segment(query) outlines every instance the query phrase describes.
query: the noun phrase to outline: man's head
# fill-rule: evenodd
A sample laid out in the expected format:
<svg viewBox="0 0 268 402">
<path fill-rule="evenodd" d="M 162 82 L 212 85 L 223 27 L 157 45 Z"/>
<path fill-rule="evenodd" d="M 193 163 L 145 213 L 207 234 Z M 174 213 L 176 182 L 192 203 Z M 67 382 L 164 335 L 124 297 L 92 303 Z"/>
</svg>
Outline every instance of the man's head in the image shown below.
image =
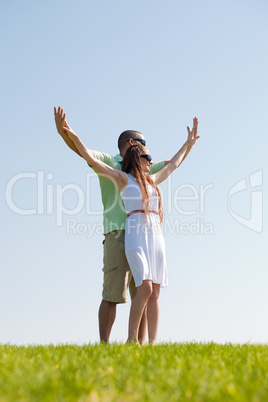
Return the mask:
<svg viewBox="0 0 268 402">
<path fill-rule="evenodd" d="M 120 153 L 121 156 L 125 156 L 124 155 L 127 149 L 131 146 L 135 144 L 140 143 L 145 146 L 145 139 L 143 135 L 140 132 L 132 130 L 127 130 L 123 132 L 122 132 L 118 139 L 118 146 Z"/>
</svg>

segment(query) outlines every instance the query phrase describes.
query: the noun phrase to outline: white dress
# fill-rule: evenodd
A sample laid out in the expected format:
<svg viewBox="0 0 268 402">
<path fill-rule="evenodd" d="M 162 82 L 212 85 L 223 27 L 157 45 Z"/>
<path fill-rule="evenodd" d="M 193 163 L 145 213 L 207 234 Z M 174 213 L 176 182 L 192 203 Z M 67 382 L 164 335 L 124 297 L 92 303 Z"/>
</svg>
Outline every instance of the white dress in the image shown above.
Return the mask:
<svg viewBox="0 0 268 402">
<path fill-rule="evenodd" d="M 168 283 L 165 253 L 165 245 L 161 229 L 160 220 L 159 215 L 154 213 L 148 213 L 146 221 L 144 213 L 136 213 L 127 217 L 125 231 L 125 252 L 135 283 L 136 287 L 140 286 L 144 280 L 152 280 L 153 283 L 159 284 L 163 287 L 167 287 Z M 136 210 L 144 210 L 141 191 L 136 179 L 130 174 L 126 174 L 128 180 L 128 184 L 121 193 L 122 197 L 127 213 Z M 158 199 L 153 187 L 149 184 L 150 199 L 149 206 L 149 210 L 158 211 Z"/>
</svg>

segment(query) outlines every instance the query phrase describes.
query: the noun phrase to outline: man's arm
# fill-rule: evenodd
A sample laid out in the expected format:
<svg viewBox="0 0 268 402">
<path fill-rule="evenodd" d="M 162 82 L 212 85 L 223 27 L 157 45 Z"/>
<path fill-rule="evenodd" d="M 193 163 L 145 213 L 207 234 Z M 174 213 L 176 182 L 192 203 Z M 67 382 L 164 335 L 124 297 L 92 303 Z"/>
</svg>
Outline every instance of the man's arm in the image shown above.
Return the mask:
<svg viewBox="0 0 268 402">
<path fill-rule="evenodd" d="M 127 183 L 127 179 L 126 174 L 119 169 L 115 169 L 103 162 L 94 157 L 94 153 L 85 146 L 75 132 L 71 129 L 66 128 L 66 133 L 74 143 L 81 155 L 90 166 L 91 166 L 100 174 L 115 182 L 117 185 L 120 191 L 125 187 Z"/>
<path fill-rule="evenodd" d="M 64 129 L 65 126 L 68 130 L 70 127 L 67 123 L 65 119 L 65 114 L 62 108 L 58 106 L 58 111 L 55 106 L 54 108 L 54 112 L 56 127 L 58 132 L 61 136 L 70 149 L 71 149 L 75 152 L 80 156 L 83 157 L 72 140 L 69 137 Z M 92 153 L 94 154 L 93 150 Z"/>
</svg>

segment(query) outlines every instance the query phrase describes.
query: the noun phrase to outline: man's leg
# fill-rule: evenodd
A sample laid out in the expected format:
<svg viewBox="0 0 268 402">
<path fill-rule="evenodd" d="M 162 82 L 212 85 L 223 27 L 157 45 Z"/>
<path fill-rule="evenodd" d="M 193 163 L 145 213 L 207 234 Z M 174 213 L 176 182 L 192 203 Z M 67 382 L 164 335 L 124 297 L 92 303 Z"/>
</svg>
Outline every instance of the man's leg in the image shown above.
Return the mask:
<svg viewBox="0 0 268 402">
<path fill-rule="evenodd" d="M 104 274 L 103 283 L 103 291 L 102 296 L 103 300 L 100 305 L 99 312 L 99 322 L 100 340 L 108 344 L 111 331 L 116 315 L 116 304 L 121 303 L 125 303 L 127 300 L 127 290 L 131 276 L 131 273 L 126 259 L 124 245 L 124 231 L 114 231 L 116 232 L 111 232 L 105 235 L 104 248 L 104 265 L 103 270 Z"/>
<path fill-rule="evenodd" d="M 116 303 L 103 300 L 100 305 L 99 312 L 99 326 L 100 340 L 103 342 L 108 343 L 112 327 L 115 320 L 116 314 Z"/>
</svg>

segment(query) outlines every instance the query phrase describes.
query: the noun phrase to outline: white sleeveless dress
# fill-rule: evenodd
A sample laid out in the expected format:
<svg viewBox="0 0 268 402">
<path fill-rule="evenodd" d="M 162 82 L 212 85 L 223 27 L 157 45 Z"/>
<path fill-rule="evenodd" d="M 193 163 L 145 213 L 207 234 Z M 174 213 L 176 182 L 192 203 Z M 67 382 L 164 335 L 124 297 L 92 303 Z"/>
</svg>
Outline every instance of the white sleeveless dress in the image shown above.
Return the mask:
<svg viewBox="0 0 268 402">
<path fill-rule="evenodd" d="M 167 287 L 168 283 L 165 253 L 165 245 L 161 229 L 160 220 L 159 215 L 154 213 L 148 213 L 146 221 L 144 213 L 136 213 L 127 217 L 125 231 L 125 252 L 135 283 L 136 287 L 140 286 L 144 280 L 150 280 L 154 283 L 158 284 L 162 287 Z M 127 213 L 136 210 L 144 210 L 141 191 L 136 179 L 130 174 L 126 174 L 128 180 L 128 184 L 121 193 L 122 197 Z M 158 199 L 153 187 L 149 185 L 150 198 L 149 209 L 158 212 Z"/>
</svg>

